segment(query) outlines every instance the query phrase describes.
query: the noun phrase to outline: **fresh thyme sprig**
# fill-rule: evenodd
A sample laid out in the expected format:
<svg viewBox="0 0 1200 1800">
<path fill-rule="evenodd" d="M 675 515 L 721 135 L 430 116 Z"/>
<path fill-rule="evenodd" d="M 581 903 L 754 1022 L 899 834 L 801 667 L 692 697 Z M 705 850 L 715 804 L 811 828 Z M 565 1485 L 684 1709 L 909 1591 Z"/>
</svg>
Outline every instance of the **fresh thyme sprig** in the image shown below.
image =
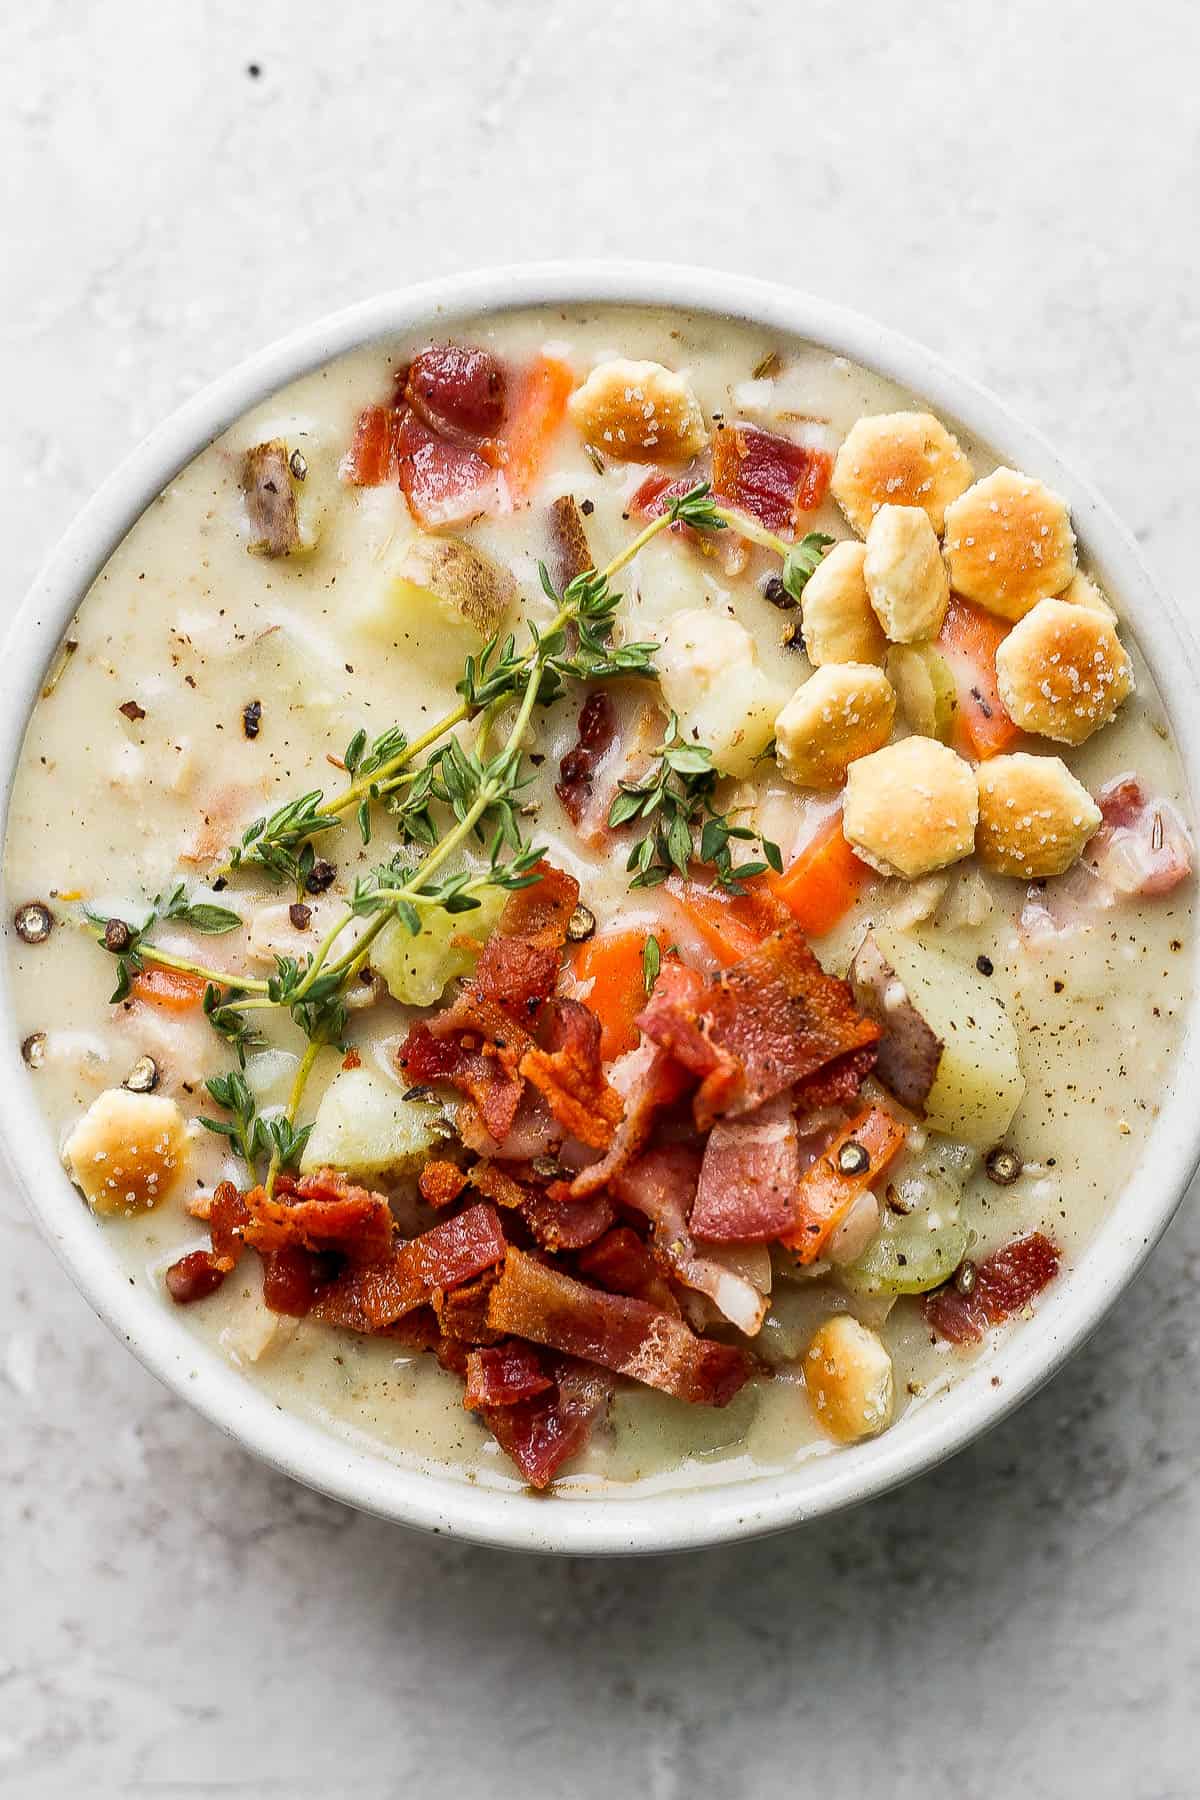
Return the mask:
<svg viewBox="0 0 1200 1800">
<path fill-rule="evenodd" d="M 131 990 L 133 975 L 141 972 L 147 959 L 188 972 L 198 972 L 198 967 L 185 959 L 162 952 L 147 942 L 150 933 L 161 923 L 178 923 L 206 935 L 221 935 L 237 928 L 243 922 L 240 916 L 228 909 L 207 901 L 193 902 L 188 898 L 184 884 L 180 881 L 169 890 L 155 896 L 141 925 L 136 927 L 117 917 L 105 917 L 85 908 L 85 913 L 98 939 L 117 959 L 117 987 L 110 998 L 113 1003 L 126 999 Z"/>
<path fill-rule="evenodd" d="M 206 1081 L 207 1091 L 216 1104 L 232 1116 L 226 1120 L 202 1114 L 198 1121 L 213 1134 L 225 1137 L 247 1166 L 251 1181 L 259 1180 L 259 1162 L 265 1158 L 268 1163 L 267 1178 L 272 1187 L 275 1173 L 298 1164 L 311 1130 L 311 1124 L 296 1129 L 294 1112 L 288 1111 L 268 1118 L 263 1116 L 243 1074 L 236 1070 Z"/>
<path fill-rule="evenodd" d="M 318 789 L 251 823 L 222 866 L 223 875 L 248 865 L 300 886 L 312 862 L 311 837 L 335 827 L 346 814 L 355 815 L 364 844 L 371 839 L 371 803 L 382 800 L 399 819 L 418 822 L 411 841 L 433 843 L 437 833 L 422 822 L 426 794 L 415 787 L 396 799 L 418 757 L 485 708 L 522 695 L 530 671 L 536 667 L 541 675 L 535 701 L 546 704 L 557 696 L 566 681 L 653 674 L 653 643 L 612 645 L 611 634 L 621 596 L 612 590 L 611 579 L 654 537 L 677 522 L 708 532 L 726 528 L 709 496 L 709 484 L 701 481 L 685 494 L 676 497 L 601 571 L 589 570 L 573 578 L 559 594 L 541 566 L 542 587 L 558 611 L 544 630 L 529 622 L 530 643 L 519 651 L 514 634 L 493 637 L 478 653 L 468 657 L 457 688 L 461 703 L 412 740 L 396 725 L 368 744 L 366 732 L 355 733 L 342 760 L 351 778 L 342 793 L 329 799 Z"/>
<path fill-rule="evenodd" d="M 780 873 L 783 861 L 778 846 L 750 828 L 733 824 L 715 805 L 715 792 L 721 778 L 708 747 L 683 740 L 677 717 L 672 713 L 664 740 L 655 751 L 656 763 L 640 781 L 623 781 L 610 809 L 608 823 L 613 828 L 639 820 L 649 827 L 630 850 L 625 867 L 633 874 L 632 888 L 657 887 L 673 873 L 686 878 L 691 862 L 698 860 L 713 866 L 718 884 L 735 895 L 744 891 L 739 883 L 770 868 Z M 732 844 L 740 842 L 758 842 L 763 860 L 733 864 Z M 699 848 L 695 843 L 696 828 L 700 830 Z"/>
</svg>

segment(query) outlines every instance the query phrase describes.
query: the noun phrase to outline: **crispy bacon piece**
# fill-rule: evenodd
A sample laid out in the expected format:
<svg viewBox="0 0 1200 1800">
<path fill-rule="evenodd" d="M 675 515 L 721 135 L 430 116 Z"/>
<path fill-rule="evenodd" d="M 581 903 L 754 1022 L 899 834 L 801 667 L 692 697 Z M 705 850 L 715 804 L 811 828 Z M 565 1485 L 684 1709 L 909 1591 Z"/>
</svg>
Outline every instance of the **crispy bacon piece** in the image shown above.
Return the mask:
<svg viewBox="0 0 1200 1800">
<path fill-rule="evenodd" d="M 550 1251 L 576 1250 L 592 1243 L 608 1229 L 614 1218 L 612 1206 L 602 1194 L 583 1201 L 573 1200 L 565 1183 L 555 1183 L 550 1191 L 540 1190 L 486 1159 L 471 1170 L 471 1183 L 479 1193 L 499 1206 L 520 1213 L 537 1243 Z"/>
<path fill-rule="evenodd" d="M 506 1407 L 548 1391 L 555 1386 L 554 1380 L 545 1370 L 538 1352 L 529 1344 L 510 1339 L 493 1346 L 486 1346 L 468 1353 L 466 1364 L 466 1389 L 462 1403 L 470 1411 L 492 1406 Z"/>
<path fill-rule="evenodd" d="M 223 1180 L 214 1191 L 208 1213 L 208 1221 L 214 1259 L 227 1270 L 234 1267 L 243 1249 L 243 1231 L 250 1218 L 244 1198 L 233 1182 Z"/>
<path fill-rule="evenodd" d="M 300 1245 L 286 1245 L 280 1249 L 267 1253 L 263 1259 L 263 1302 L 271 1311 L 288 1316 L 305 1317 L 311 1309 L 315 1297 L 322 1283 L 334 1278 L 336 1259 L 306 1249 Z"/>
<path fill-rule="evenodd" d="M 559 998 L 547 1004 L 548 1019 L 545 1048 L 532 1048 L 521 1058 L 520 1074 L 543 1095 L 551 1111 L 568 1135 L 595 1149 L 608 1149 L 624 1110 L 620 1097 L 604 1076 L 600 1055 L 601 1021 L 581 1002 Z"/>
<path fill-rule="evenodd" d="M 494 437 L 501 427 L 505 415 L 506 381 L 502 366 L 490 352 L 478 348 L 447 344 L 432 346 L 418 353 L 409 366 L 402 397 L 428 429 L 451 442 L 477 448 L 481 439 Z"/>
<path fill-rule="evenodd" d="M 552 537 L 556 548 L 555 573 L 560 591 L 574 578 L 589 571 L 594 565 L 582 514 L 573 496 L 564 494 L 553 502 L 550 509 Z"/>
<path fill-rule="evenodd" d="M 743 1117 L 786 1089 L 795 1086 L 797 1103 L 809 1109 L 851 1096 L 873 1063 L 880 1028 L 855 1009 L 848 984 L 825 973 L 797 927 L 790 925 L 772 934 L 743 960 L 720 972 L 695 999 L 660 981 L 638 1022 L 643 1030 L 701 1079 L 693 1106 L 698 1127 L 706 1130 L 718 1116 Z"/>
<path fill-rule="evenodd" d="M 540 1490 L 548 1486 L 561 1466 L 584 1449 L 596 1420 L 609 1403 L 613 1385 L 596 1369 L 565 1358 L 555 1361 L 556 1384 L 553 1391 L 512 1405 L 484 1408 L 480 1414 L 503 1449 L 532 1488 Z"/>
<path fill-rule="evenodd" d="M 639 1156 L 650 1140 L 659 1113 L 681 1098 L 691 1084 L 691 1076 L 667 1050 L 654 1048 L 642 1075 L 628 1094 L 624 1115 L 604 1156 L 581 1170 L 572 1180 L 571 1193 L 574 1199 L 583 1199 L 600 1192 Z"/>
<path fill-rule="evenodd" d="M 817 509 L 825 498 L 833 468 L 829 452 L 804 446 L 745 422 L 716 431 L 713 443 L 712 487 L 717 497 L 758 519 L 771 530 L 783 534 L 791 534 L 798 524 L 797 514 Z"/>
<path fill-rule="evenodd" d="M 341 461 L 340 474 L 342 479 L 352 485 L 369 487 L 385 485 L 397 481 L 400 469 L 400 430 L 404 415 L 398 408 L 387 406 L 368 406 L 359 413 L 350 447 Z"/>
<path fill-rule="evenodd" d="M 297 1245 L 312 1251 L 336 1250 L 358 1262 L 372 1262 L 388 1254 L 396 1227 L 386 1198 L 350 1184 L 332 1169 L 297 1178 L 283 1173 L 277 1180 L 274 1198 L 258 1186 L 243 1197 L 248 1218 L 242 1229 L 243 1241 L 262 1252 L 270 1252 Z"/>
<path fill-rule="evenodd" d="M 435 1291 L 432 1307 L 436 1325 L 435 1337 L 438 1332 L 446 1339 L 474 1346 L 489 1345 L 500 1340 L 500 1335 L 492 1331 L 487 1325 L 487 1308 L 488 1296 L 497 1276 L 496 1266 L 491 1266 L 478 1276 L 451 1289 Z"/>
<path fill-rule="evenodd" d="M 743 1119 L 717 1121 L 706 1141 L 696 1197 L 690 1216 L 691 1233 L 706 1240 L 729 1242 L 766 1242 L 781 1235 L 792 1222 L 800 1170 L 799 1138 L 790 1100 L 780 1096 Z"/>
<path fill-rule="evenodd" d="M 590 693 L 579 712 L 577 744 L 561 758 L 555 792 L 572 823 L 578 828 L 594 797 L 594 778 L 597 765 L 614 741 L 616 734 L 616 716 L 611 699 L 604 689 L 598 687 Z"/>
<path fill-rule="evenodd" d="M 222 1267 L 209 1251 L 198 1250 L 186 1254 L 166 1269 L 164 1279 L 169 1295 L 177 1304 L 188 1305 L 208 1297 L 222 1285 L 228 1271 Z"/>
<path fill-rule="evenodd" d="M 1097 796 L 1103 822 L 1084 850 L 1083 859 L 1110 889 L 1123 896 L 1152 897 L 1171 892 L 1193 873 L 1193 849 L 1190 836 L 1174 805 L 1164 799 L 1148 797 L 1137 776 L 1128 773 L 1108 783 Z"/>
<path fill-rule="evenodd" d="M 770 1285 L 770 1264 L 767 1252 L 755 1250 L 757 1281 L 722 1247 L 697 1247 L 687 1223 L 697 1191 L 701 1162 L 700 1149 L 686 1144 L 669 1144 L 653 1149 L 623 1172 L 613 1184 L 618 1199 L 650 1220 L 654 1250 L 660 1262 L 683 1286 L 705 1296 L 723 1317 L 749 1336 L 757 1334 L 766 1315 Z"/>
<path fill-rule="evenodd" d="M 663 1311 L 679 1317 L 680 1309 L 669 1283 L 643 1239 L 628 1224 L 613 1227 L 578 1257 L 578 1268 L 588 1279 L 611 1292 L 626 1295 L 646 1301 Z"/>
<path fill-rule="evenodd" d="M 686 1401 L 722 1406 L 734 1397 L 750 1374 L 750 1360 L 740 1349 L 696 1337 L 680 1320 L 641 1300 L 602 1292 L 542 1264 L 520 1250 L 510 1246 L 501 1275 L 489 1298 L 488 1319 L 492 1327 L 603 1366 Z"/>
<path fill-rule="evenodd" d="M 425 1165 L 418 1178 L 418 1185 L 422 1198 L 430 1205 L 438 1209 L 448 1206 L 456 1200 L 468 1181 L 467 1174 L 456 1165 L 444 1160 L 433 1160 Z"/>
<path fill-rule="evenodd" d="M 539 880 L 511 895 L 478 960 L 473 983 L 483 996 L 527 1019 L 534 1015 L 556 985 L 570 919 L 579 901 L 579 884 L 573 877 L 543 861 L 536 867 Z"/>
<path fill-rule="evenodd" d="M 553 1155 L 562 1144 L 564 1133 L 537 1092 L 526 1085 L 512 1126 L 504 1138 L 496 1140 L 487 1130 L 476 1108 L 467 1100 L 459 1107 L 456 1124 L 462 1142 L 479 1155 L 507 1162 L 527 1162 L 544 1155 Z"/>
<path fill-rule="evenodd" d="M 413 1026 L 398 1053 L 398 1064 L 408 1079 L 416 1083 L 447 1082 L 463 1091 L 474 1103 L 489 1135 L 501 1142 L 512 1128 L 525 1086 L 518 1072 L 521 1059 L 534 1041 L 499 1004 L 486 998 L 475 984 L 467 987 L 447 1010 L 429 1022 L 419 1021 Z"/>
<path fill-rule="evenodd" d="M 435 527 L 465 523 L 481 515 L 507 511 L 510 505 L 502 474 L 470 445 L 451 442 L 428 427 L 413 411 L 403 412 L 395 437 L 396 473 L 411 510 L 420 525 Z"/>
<path fill-rule="evenodd" d="M 998 1325 L 1023 1308 L 1048 1285 L 1060 1270 L 1061 1256 L 1057 1246 L 1042 1233 L 1036 1231 L 1015 1239 L 993 1252 L 976 1267 L 974 1285 L 968 1294 L 961 1293 L 953 1281 L 925 1296 L 923 1304 L 925 1316 L 938 1335 L 958 1345 L 980 1341 L 988 1327 Z"/>
<path fill-rule="evenodd" d="M 393 1323 L 418 1306 L 431 1303 L 437 1292 L 473 1279 L 502 1260 L 506 1244 L 493 1208 L 477 1204 L 395 1249 L 388 1258 L 369 1264 L 348 1267 L 319 1293 L 312 1310 L 318 1320 L 364 1333 L 375 1332 Z"/>
</svg>

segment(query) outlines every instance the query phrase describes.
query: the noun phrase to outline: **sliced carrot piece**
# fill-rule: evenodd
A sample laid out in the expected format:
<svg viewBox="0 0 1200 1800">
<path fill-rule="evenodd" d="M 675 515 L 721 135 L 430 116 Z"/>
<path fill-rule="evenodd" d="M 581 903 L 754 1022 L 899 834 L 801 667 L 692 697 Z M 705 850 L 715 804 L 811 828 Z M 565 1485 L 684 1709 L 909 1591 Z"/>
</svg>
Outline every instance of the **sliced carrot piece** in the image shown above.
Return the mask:
<svg viewBox="0 0 1200 1800">
<path fill-rule="evenodd" d="M 872 1186 L 906 1141 L 903 1127 L 882 1108 L 869 1107 L 853 1118 L 817 1161 L 802 1175 L 795 1197 L 795 1224 L 780 1240 L 805 1265 L 818 1259 L 826 1243 L 855 1200 Z M 851 1144 L 866 1153 L 867 1162 L 861 1169 L 843 1168 L 842 1161 Z"/>
<path fill-rule="evenodd" d="M 809 937 L 820 937 L 832 931 L 850 909 L 864 886 L 873 878 L 871 869 L 855 855 L 842 832 L 842 817 L 840 808 L 820 827 L 781 876 L 771 874 L 766 878 L 776 899 L 781 902 Z"/>
<path fill-rule="evenodd" d="M 606 1062 L 638 1046 L 640 1033 L 634 1019 L 646 1004 L 644 953 L 649 934 L 638 929 L 597 936 L 582 945 L 575 959 L 575 972 L 579 979 L 594 982 L 585 1003 L 601 1020 L 601 1056 Z"/>
<path fill-rule="evenodd" d="M 204 978 L 188 972 L 151 963 L 134 975 L 131 982 L 131 997 L 171 1012 L 184 1013 L 201 1005 L 208 984 Z"/>
<path fill-rule="evenodd" d="M 759 877 L 744 883 L 745 892 L 739 896 L 692 881 L 683 882 L 673 876 L 667 885 L 697 933 L 722 966 L 728 967 L 753 951 L 770 933 L 786 922 L 786 915 Z"/>
<path fill-rule="evenodd" d="M 958 700 L 953 745 L 962 753 L 982 761 L 1006 751 L 1021 734 L 1001 702 L 996 675 L 996 650 L 1011 629 L 1011 624 L 954 594 L 950 601 L 937 646 L 944 656 L 955 681 Z"/>
<path fill-rule="evenodd" d="M 527 499 L 541 471 L 551 442 L 564 418 L 568 398 L 575 384 L 575 377 L 569 365 L 555 357 L 542 353 L 534 361 L 521 380 L 510 417 L 501 435 L 505 473 L 513 500 Z"/>
</svg>

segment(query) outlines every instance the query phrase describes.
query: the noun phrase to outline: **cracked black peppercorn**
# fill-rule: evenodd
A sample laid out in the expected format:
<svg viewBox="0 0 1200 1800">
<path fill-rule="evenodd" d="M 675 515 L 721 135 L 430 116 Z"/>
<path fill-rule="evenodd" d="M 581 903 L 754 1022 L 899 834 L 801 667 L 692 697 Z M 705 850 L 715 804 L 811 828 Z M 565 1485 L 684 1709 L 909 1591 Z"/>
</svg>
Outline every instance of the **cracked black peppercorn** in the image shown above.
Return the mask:
<svg viewBox="0 0 1200 1800">
<path fill-rule="evenodd" d="M 308 873 L 305 882 L 306 891 L 312 894 L 318 894 L 327 890 L 336 879 L 336 869 L 334 865 L 322 859 L 317 859 Z"/>
<path fill-rule="evenodd" d="M 246 738 L 253 740 L 259 735 L 263 710 L 261 702 L 256 699 L 251 701 L 243 708 L 242 717 L 243 731 Z"/>
</svg>

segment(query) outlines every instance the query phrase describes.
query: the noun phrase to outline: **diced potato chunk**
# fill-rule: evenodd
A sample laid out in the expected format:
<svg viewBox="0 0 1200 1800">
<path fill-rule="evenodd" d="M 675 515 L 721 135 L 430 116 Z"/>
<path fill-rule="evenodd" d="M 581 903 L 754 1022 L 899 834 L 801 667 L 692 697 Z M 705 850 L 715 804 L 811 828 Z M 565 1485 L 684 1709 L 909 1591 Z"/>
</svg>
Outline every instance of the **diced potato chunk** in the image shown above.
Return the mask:
<svg viewBox="0 0 1200 1800">
<path fill-rule="evenodd" d="M 850 1443 L 878 1434 L 891 1422 L 894 1394 L 893 1370 L 890 1355 L 878 1335 L 847 1313 L 828 1318 L 814 1334 L 802 1362 L 806 1390 L 817 1421 L 839 1442 Z"/>
<path fill-rule="evenodd" d="M 438 1000 L 449 982 L 472 971 L 483 943 L 497 919 L 507 897 L 501 890 L 492 890 L 482 895 L 479 909 L 454 915 L 439 907 L 423 912 L 421 932 L 414 936 L 399 919 L 386 926 L 371 949 L 371 963 L 397 1001 L 412 1006 L 429 1006 Z"/>
<path fill-rule="evenodd" d="M 724 774 L 746 776 L 772 736 L 775 720 L 788 695 L 762 668 L 753 638 L 737 621 L 709 610 L 693 609 L 674 615 L 663 630 L 657 661 L 664 700 L 678 718 L 684 740 L 705 745 L 712 751 L 715 766 Z"/>
<path fill-rule="evenodd" d="M 435 676 L 457 679 L 464 659 L 500 631 L 518 601 L 518 587 L 509 572 L 473 546 L 451 537 L 417 536 L 378 570 L 355 614 L 359 628 L 394 647 Z"/>
<path fill-rule="evenodd" d="M 875 1073 L 901 1103 L 924 1118 L 931 1128 L 977 1146 L 997 1144 L 1008 1129 L 1025 1090 L 1015 1028 L 984 976 L 943 950 L 882 926 L 869 933 L 855 956 L 850 975 L 857 1004 L 883 1027 Z"/>
<path fill-rule="evenodd" d="M 304 1173 L 329 1166 L 366 1185 L 392 1182 L 418 1172 L 442 1138 L 438 1129 L 439 1111 L 428 1102 L 406 1101 L 399 1087 L 366 1066 L 339 1072 L 323 1095 L 300 1165 Z"/>
<path fill-rule="evenodd" d="M 187 1162 L 187 1142 L 183 1118 L 175 1102 L 166 1097 L 114 1088 L 101 1093 L 75 1125 L 64 1146 L 63 1157 L 71 1175 L 96 1213 L 108 1215 L 129 1214 L 153 1209 L 177 1186 Z"/>
</svg>

